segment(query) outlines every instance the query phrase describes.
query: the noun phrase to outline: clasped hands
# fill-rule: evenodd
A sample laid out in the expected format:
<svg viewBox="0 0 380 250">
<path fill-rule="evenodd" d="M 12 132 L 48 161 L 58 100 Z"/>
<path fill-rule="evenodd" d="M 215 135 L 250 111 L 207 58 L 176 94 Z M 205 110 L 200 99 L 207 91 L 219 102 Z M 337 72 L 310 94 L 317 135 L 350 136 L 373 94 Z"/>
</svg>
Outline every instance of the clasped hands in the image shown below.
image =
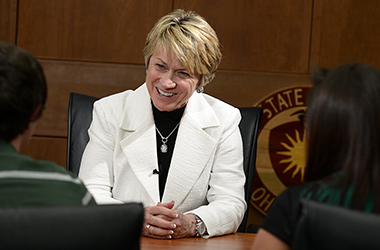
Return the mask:
<svg viewBox="0 0 380 250">
<path fill-rule="evenodd" d="M 156 206 L 149 206 L 145 208 L 145 212 L 143 228 L 142 233 L 145 236 L 155 238 L 164 239 L 181 238 L 194 236 L 196 233 L 196 217 L 192 214 L 184 214 L 176 210 L 172 209 L 174 205 L 174 201 L 167 203 L 163 203 L 159 202 Z"/>
</svg>

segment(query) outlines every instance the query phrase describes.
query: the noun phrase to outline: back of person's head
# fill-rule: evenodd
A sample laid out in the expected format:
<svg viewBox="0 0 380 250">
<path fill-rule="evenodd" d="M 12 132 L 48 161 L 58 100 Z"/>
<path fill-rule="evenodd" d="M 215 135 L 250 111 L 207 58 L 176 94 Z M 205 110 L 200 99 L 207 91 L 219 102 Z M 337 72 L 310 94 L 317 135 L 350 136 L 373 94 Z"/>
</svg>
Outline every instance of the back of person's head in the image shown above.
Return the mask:
<svg viewBox="0 0 380 250">
<path fill-rule="evenodd" d="M 46 101 L 47 93 L 47 88 L 44 74 L 42 68 L 39 63 L 33 55 L 25 50 L 11 44 L 0 42 L 0 139 L 10 142 L 25 131 L 29 123 L 38 119 L 42 113 Z"/>
<path fill-rule="evenodd" d="M 315 77 L 315 86 L 310 92 L 308 102 L 307 121 L 308 154 L 307 175 L 306 180 L 315 180 L 340 170 L 344 172 L 343 186 L 345 190 L 354 183 L 353 203 L 361 205 L 367 198 L 369 189 L 380 182 L 380 70 L 366 64 L 354 63 L 340 66 L 328 71 L 322 69 Z"/>
<path fill-rule="evenodd" d="M 177 60 L 188 70 L 193 73 L 199 73 L 202 77 L 201 87 L 207 85 L 214 77 L 221 60 L 222 55 L 220 51 L 220 45 L 216 34 L 212 27 L 199 15 L 192 11 L 185 11 L 181 9 L 177 9 L 160 19 L 154 26 L 147 36 L 145 47 L 143 51 L 146 66 L 148 66 L 151 57 L 158 47 L 163 46 L 165 50 L 172 49 Z"/>
</svg>

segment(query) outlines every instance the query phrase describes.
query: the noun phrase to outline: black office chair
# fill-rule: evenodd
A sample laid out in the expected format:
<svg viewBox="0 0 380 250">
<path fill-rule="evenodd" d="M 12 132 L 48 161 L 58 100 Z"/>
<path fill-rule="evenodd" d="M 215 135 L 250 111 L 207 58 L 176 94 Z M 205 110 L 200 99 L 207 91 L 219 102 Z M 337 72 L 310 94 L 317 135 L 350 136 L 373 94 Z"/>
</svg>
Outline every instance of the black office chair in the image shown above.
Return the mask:
<svg viewBox="0 0 380 250">
<path fill-rule="evenodd" d="M 89 138 L 87 131 L 92 121 L 92 117 L 93 103 L 100 98 L 90 96 L 77 93 L 70 93 L 69 105 L 68 110 L 68 129 L 67 152 L 67 170 L 77 175 L 78 175 L 82 156 L 84 150 L 88 142 Z"/>
<path fill-rule="evenodd" d="M 0 249 L 4 250 L 9 249 L 25 249 L 34 250 L 47 249 L 78 250 L 89 249 L 93 250 L 97 249 L 101 250 L 106 249 L 131 249 L 136 250 L 140 249 L 140 239 L 144 215 L 144 209 L 142 203 L 131 203 L 122 205 L 82 206 L 62 206 L 38 207 L 0 208 Z"/>
<path fill-rule="evenodd" d="M 292 244 L 292 249 L 299 250 L 303 249 L 344 250 L 358 250 L 356 249 L 376 250 L 380 249 L 380 215 L 369 213 L 359 211 L 309 200 L 300 200 L 300 212 Z"/>
<path fill-rule="evenodd" d="M 246 178 L 246 181 L 244 189 L 245 191 L 245 200 L 247 204 L 247 210 L 245 213 L 243 220 L 238 229 L 238 232 L 246 232 L 248 216 L 249 207 L 250 203 L 250 199 L 252 192 L 252 188 L 255 170 L 256 163 L 257 141 L 258 132 L 260 127 L 263 114 L 263 107 L 245 107 L 243 108 L 239 108 L 242 118 L 239 127 L 241 132 L 243 143 L 243 150 L 244 158 L 243 165 Z"/>
<path fill-rule="evenodd" d="M 71 93 L 70 96 L 68 118 L 68 137 L 67 160 L 67 169 L 73 173 L 78 174 L 82 155 L 85 147 L 89 139 L 87 131 L 92 121 L 92 114 L 93 104 L 98 98 L 93 97 L 76 93 Z M 257 142 L 257 136 L 260 126 L 263 113 L 263 109 L 260 107 L 245 107 L 239 109 L 241 113 L 242 119 L 239 125 L 243 140 L 243 145 L 244 161 L 243 166 L 246 177 L 245 190 L 245 198 L 248 207 L 250 203 L 250 198 L 252 191 L 252 187 L 255 170 Z M 246 232 L 248 214 L 248 208 L 240 227 L 237 232 Z"/>
</svg>

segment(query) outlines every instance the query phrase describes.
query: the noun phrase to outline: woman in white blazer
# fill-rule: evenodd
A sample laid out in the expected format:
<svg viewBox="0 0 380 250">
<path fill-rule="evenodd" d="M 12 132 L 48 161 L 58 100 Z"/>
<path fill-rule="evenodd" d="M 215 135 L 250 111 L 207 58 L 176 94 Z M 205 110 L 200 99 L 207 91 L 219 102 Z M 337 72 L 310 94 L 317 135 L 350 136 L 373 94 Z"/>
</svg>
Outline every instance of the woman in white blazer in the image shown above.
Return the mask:
<svg viewBox="0 0 380 250">
<path fill-rule="evenodd" d="M 242 141 L 238 125 L 241 119 L 239 110 L 221 101 L 202 93 L 203 87 L 213 79 L 221 58 L 218 39 L 215 32 L 205 20 L 194 12 L 175 10 L 158 21 L 147 37 L 144 53 L 147 70 L 146 82 L 134 91 L 130 90 L 101 99 L 94 104 L 93 119 L 89 132 L 90 139 L 83 155 L 79 176 L 99 204 L 135 202 L 141 202 L 145 205 L 144 236 L 167 239 L 197 236 L 208 237 L 236 232 L 246 209 L 244 198 L 244 182 Z"/>
</svg>

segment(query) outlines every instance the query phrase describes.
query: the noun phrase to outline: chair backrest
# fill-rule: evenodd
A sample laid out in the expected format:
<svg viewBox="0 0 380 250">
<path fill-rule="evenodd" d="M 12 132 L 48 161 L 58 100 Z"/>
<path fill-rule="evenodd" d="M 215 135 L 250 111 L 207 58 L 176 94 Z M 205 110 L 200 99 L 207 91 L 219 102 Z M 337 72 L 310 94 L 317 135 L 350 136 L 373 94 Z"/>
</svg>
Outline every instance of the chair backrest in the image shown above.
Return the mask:
<svg viewBox="0 0 380 250">
<path fill-rule="evenodd" d="M 380 249 L 380 215 L 350 209 L 334 205 L 331 205 L 309 200 L 300 200 L 300 211 L 296 228 L 294 234 L 292 245 L 292 249 L 298 250 L 305 249 L 343 250 L 354 249 L 364 249 L 368 250 L 375 249 Z"/>
<path fill-rule="evenodd" d="M 135 250 L 140 249 L 140 239 L 144 215 L 144 209 L 142 203 L 129 203 L 121 205 L 79 206 L 26 207 L 12 208 L 0 208 L 0 249 L 4 250 L 9 249 L 48 249 L 77 250 L 89 249 L 93 250 L 98 249 L 131 249 Z"/>
<path fill-rule="evenodd" d="M 78 175 L 82 156 L 84 150 L 88 142 L 89 138 L 88 134 L 88 130 L 92 121 L 92 117 L 93 103 L 100 98 L 98 98 L 86 95 L 75 93 L 70 93 L 69 105 L 68 110 L 68 130 L 67 153 L 67 170 L 77 175 Z"/>
<path fill-rule="evenodd" d="M 243 152 L 244 158 L 243 165 L 246 178 L 245 188 L 245 200 L 247 203 L 248 207 L 250 203 L 250 199 L 252 192 L 252 188 L 255 170 L 256 164 L 257 140 L 258 132 L 260 127 L 263 114 L 263 107 L 240 107 L 239 109 L 241 113 L 242 118 L 239 127 L 241 132 L 243 143 Z M 248 217 L 248 213 L 249 209 L 247 207 L 243 220 L 238 229 L 238 232 L 246 232 L 247 223 Z"/>
<path fill-rule="evenodd" d="M 92 114 L 93 104 L 98 98 L 76 93 L 71 93 L 70 96 L 68 118 L 68 137 L 67 160 L 67 169 L 73 173 L 78 174 L 82 155 L 85 147 L 89 139 L 87 131 L 92 121 Z M 246 177 L 245 190 L 245 199 L 247 203 L 247 207 L 250 203 L 250 197 L 252 192 L 252 188 L 256 162 L 257 141 L 257 137 L 261 122 L 263 113 L 263 109 L 260 107 L 245 107 L 239 108 L 242 118 L 239 127 L 242 135 L 244 160 L 243 165 Z M 237 232 L 246 232 L 248 213 L 249 209 L 247 209 L 242 222 Z"/>
</svg>

